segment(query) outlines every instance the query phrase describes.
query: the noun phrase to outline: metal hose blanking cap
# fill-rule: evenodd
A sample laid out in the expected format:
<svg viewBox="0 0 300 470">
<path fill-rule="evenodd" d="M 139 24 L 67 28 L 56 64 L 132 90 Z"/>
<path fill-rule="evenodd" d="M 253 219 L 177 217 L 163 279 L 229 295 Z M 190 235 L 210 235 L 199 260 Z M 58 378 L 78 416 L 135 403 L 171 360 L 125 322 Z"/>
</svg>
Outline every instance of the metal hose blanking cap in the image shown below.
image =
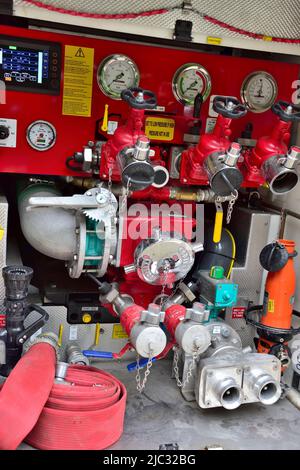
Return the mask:
<svg viewBox="0 0 300 470">
<path fill-rule="evenodd" d="M 143 311 L 140 318 L 140 323 L 137 323 L 132 329 L 130 336 L 131 343 L 134 347 L 139 355 L 143 357 L 154 357 L 160 354 L 164 349 L 167 343 L 166 333 L 159 326 L 164 319 L 164 312 L 161 312 L 159 306 L 153 303 L 149 305 L 148 310 Z"/>
<path fill-rule="evenodd" d="M 258 376 L 255 380 L 253 384 L 253 389 L 258 399 L 265 405 L 271 405 L 277 402 L 281 395 L 281 389 L 280 385 L 271 375 L 262 373 L 264 374 Z"/>
<path fill-rule="evenodd" d="M 21 266 L 7 266 L 2 269 L 2 273 L 5 285 L 6 293 L 6 298 L 10 300 L 21 300 L 27 297 L 29 285 L 33 275 L 33 269 L 29 267 Z"/>
</svg>

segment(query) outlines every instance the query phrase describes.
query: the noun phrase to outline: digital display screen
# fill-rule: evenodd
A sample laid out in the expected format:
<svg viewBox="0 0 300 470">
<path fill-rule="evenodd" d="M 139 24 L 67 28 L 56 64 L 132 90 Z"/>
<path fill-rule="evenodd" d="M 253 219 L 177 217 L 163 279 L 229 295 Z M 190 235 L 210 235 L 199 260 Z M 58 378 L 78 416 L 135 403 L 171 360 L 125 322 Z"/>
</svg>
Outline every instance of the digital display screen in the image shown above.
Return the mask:
<svg viewBox="0 0 300 470">
<path fill-rule="evenodd" d="M 22 50 L 15 46 L 10 46 L 7 48 L 0 48 L 0 66 L 2 66 L 3 76 L 5 82 L 10 82 L 14 81 L 18 83 L 31 82 L 42 84 L 44 80 L 48 80 L 49 76 L 49 51 L 36 51 L 28 49 L 26 50 Z"/>
<path fill-rule="evenodd" d="M 57 43 L 29 42 L 14 38 L 11 40 L 6 37 L 2 39 L 0 35 L 0 78 L 8 89 L 55 94 L 59 94 L 60 82 L 60 47 Z"/>
</svg>

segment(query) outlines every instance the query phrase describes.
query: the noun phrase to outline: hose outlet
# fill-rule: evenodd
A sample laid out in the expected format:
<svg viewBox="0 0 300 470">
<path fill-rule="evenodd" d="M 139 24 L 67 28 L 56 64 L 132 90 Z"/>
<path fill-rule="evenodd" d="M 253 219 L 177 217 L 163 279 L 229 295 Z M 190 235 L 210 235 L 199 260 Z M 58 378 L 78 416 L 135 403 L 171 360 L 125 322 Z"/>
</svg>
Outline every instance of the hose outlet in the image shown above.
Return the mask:
<svg viewBox="0 0 300 470">
<path fill-rule="evenodd" d="M 294 167 L 295 162 L 294 159 L 294 152 L 285 156 L 276 155 L 266 160 L 262 166 L 263 175 L 265 179 L 269 186 L 270 190 L 273 194 L 278 195 L 286 194 L 289 192 L 297 185 L 299 177 Z"/>
<path fill-rule="evenodd" d="M 254 379 L 253 385 L 253 389 L 258 399 L 262 404 L 267 405 L 271 405 L 277 402 L 281 395 L 281 389 L 280 385 L 271 375 L 267 374 L 262 374 Z"/>
<path fill-rule="evenodd" d="M 214 389 L 214 393 L 216 397 L 221 404 L 225 409 L 232 410 L 238 408 L 242 403 L 243 397 L 243 393 L 241 389 L 238 385 L 236 381 L 231 377 L 227 377 L 220 381 L 216 382 Z"/>
</svg>

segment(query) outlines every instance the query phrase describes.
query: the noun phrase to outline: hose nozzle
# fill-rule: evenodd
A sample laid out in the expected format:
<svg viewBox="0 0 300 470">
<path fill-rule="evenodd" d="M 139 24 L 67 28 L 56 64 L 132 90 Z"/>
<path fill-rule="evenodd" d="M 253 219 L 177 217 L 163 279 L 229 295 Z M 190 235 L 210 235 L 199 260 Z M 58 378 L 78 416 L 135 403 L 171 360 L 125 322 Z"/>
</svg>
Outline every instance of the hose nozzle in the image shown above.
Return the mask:
<svg viewBox="0 0 300 470">
<path fill-rule="evenodd" d="M 24 267 L 16 266 L 7 266 L 2 269 L 2 273 L 5 285 L 6 291 L 6 298 L 10 300 L 21 300 L 27 297 L 29 285 L 33 275 L 33 271 L 32 268 L 23 266 Z"/>
</svg>

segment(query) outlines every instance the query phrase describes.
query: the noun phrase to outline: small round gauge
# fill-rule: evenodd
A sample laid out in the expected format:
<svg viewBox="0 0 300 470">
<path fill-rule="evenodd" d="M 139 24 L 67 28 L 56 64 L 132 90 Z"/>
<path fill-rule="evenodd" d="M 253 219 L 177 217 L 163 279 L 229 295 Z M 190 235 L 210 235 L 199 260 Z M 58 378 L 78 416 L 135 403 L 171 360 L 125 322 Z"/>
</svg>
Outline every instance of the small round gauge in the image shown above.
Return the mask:
<svg viewBox="0 0 300 470">
<path fill-rule="evenodd" d="M 28 142 L 30 146 L 36 150 L 40 151 L 44 151 L 48 150 L 53 147 L 56 141 L 56 131 L 53 125 L 46 121 L 41 120 L 37 120 L 30 124 L 27 129 L 26 136 Z"/>
<path fill-rule="evenodd" d="M 249 110 L 255 113 L 259 113 L 264 112 L 271 108 L 275 101 L 277 96 L 278 88 L 276 81 L 272 75 L 266 72 L 262 71 L 258 71 L 250 74 L 245 79 L 242 85 L 241 92 L 241 96 L 243 103 L 245 103 Z"/>
<path fill-rule="evenodd" d="M 116 100 L 121 100 L 121 92 L 125 89 L 138 86 L 140 77 L 139 71 L 136 64 L 127 56 L 119 54 L 115 54 L 105 58 L 100 64 L 98 68 L 97 77 L 98 84 L 102 92 L 107 96 Z"/>
<path fill-rule="evenodd" d="M 211 78 L 207 70 L 199 64 L 195 63 L 189 63 L 181 66 L 176 72 L 173 77 L 172 86 L 174 95 L 179 102 L 183 104 L 193 106 L 195 98 L 197 94 L 201 93 L 204 101 L 206 100 L 210 93 L 211 89 Z"/>
</svg>

